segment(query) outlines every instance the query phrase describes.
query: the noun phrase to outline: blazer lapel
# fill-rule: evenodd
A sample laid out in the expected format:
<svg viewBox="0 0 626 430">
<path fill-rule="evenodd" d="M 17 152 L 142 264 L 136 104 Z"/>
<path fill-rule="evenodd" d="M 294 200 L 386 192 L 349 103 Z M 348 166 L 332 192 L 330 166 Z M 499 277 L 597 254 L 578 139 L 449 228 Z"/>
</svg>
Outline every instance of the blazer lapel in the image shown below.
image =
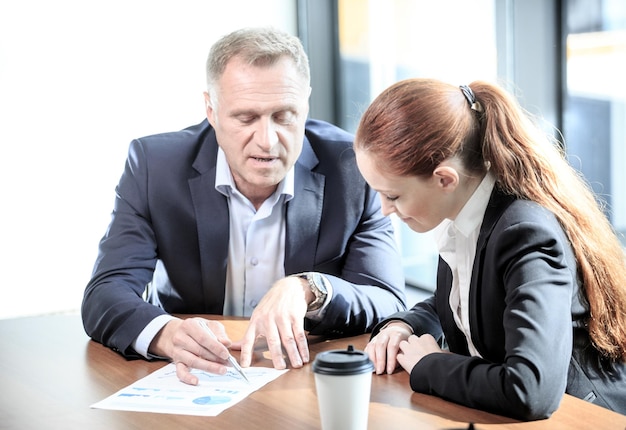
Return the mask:
<svg viewBox="0 0 626 430">
<path fill-rule="evenodd" d="M 494 188 L 488 204 L 485 213 L 481 227 L 477 244 L 477 255 L 484 247 L 490 234 L 496 223 L 506 208 L 515 200 L 515 196 L 506 195 Z"/>
<path fill-rule="evenodd" d="M 322 213 L 325 182 L 325 176 L 310 170 L 319 162 L 308 141 L 305 137 L 302 153 L 295 167 L 294 198 L 287 204 L 286 215 L 285 270 L 286 275 L 309 270 L 314 266 Z"/>
<path fill-rule="evenodd" d="M 480 271 L 484 264 L 482 261 L 484 257 L 485 247 L 494 227 L 504 211 L 516 198 L 513 196 L 504 194 L 498 190 L 496 186 L 492 192 L 487 208 L 485 212 L 478 239 L 474 262 L 473 264 L 469 295 L 470 309 L 479 309 L 480 294 L 484 293 L 485 287 L 480 287 L 478 284 L 483 277 Z M 479 326 L 478 316 L 481 312 L 470 312 L 470 324 L 472 332 L 474 334 Z M 481 340 L 473 336 L 472 340 L 477 350 L 481 352 L 485 350 L 485 346 Z"/>
<path fill-rule="evenodd" d="M 215 190 L 215 169 L 217 154 L 217 143 L 212 130 L 203 144 L 193 165 L 199 175 L 189 180 L 189 185 L 197 221 L 205 309 L 211 313 L 222 314 L 225 291 L 229 234 L 228 222 L 214 220 L 229 220 L 229 212 L 227 200 L 223 195 Z M 325 176 L 311 170 L 318 164 L 318 160 L 307 138 L 305 138 L 301 154 L 295 166 L 294 185 L 294 198 L 286 205 L 285 273 L 290 274 L 308 270 L 314 265 L 322 213 L 325 182 Z"/>
<path fill-rule="evenodd" d="M 204 300 L 204 307 L 208 313 L 222 314 L 225 291 L 228 252 L 229 230 L 229 212 L 227 200 L 222 194 L 215 190 L 217 144 L 213 130 L 211 131 L 201 148 L 193 165 L 200 175 L 189 179 L 189 186 L 195 211 L 198 236 Z"/>
</svg>

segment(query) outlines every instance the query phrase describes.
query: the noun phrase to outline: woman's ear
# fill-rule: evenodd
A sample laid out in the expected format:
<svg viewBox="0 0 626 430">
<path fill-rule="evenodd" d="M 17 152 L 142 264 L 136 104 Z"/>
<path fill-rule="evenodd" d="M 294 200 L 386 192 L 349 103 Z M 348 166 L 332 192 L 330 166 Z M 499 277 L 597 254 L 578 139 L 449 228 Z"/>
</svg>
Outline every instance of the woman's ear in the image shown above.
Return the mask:
<svg viewBox="0 0 626 430">
<path fill-rule="evenodd" d="M 443 189 L 443 190 L 452 191 L 458 186 L 459 182 L 459 175 L 457 170 L 451 166 L 447 165 L 441 164 L 434 170 L 433 175 L 437 182 L 437 185 Z"/>
</svg>

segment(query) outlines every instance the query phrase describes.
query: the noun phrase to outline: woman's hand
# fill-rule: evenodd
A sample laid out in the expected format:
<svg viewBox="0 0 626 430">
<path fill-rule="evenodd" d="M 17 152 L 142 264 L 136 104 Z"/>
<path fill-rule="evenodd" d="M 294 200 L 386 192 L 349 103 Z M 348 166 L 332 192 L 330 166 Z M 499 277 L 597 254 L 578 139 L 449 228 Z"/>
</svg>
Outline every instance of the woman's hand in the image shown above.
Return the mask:
<svg viewBox="0 0 626 430">
<path fill-rule="evenodd" d="M 365 348 L 365 352 L 367 353 L 374 364 L 376 374 L 388 373 L 389 374 L 393 373 L 398 365 L 397 358 L 400 343 L 409 338 L 412 334 L 412 330 L 410 326 L 403 322 L 399 321 L 393 321 L 388 324 L 373 338 L 370 341 Z"/>
<path fill-rule="evenodd" d="M 444 352 L 439 346 L 434 337 L 429 334 L 425 334 L 421 336 L 412 335 L 406 340 L 401 341 L 399 345 L 400 352 L 395 356 L 398 362 L 409 374 L 415 365 L 425 356 L 432 353 Z"/>
</svg>

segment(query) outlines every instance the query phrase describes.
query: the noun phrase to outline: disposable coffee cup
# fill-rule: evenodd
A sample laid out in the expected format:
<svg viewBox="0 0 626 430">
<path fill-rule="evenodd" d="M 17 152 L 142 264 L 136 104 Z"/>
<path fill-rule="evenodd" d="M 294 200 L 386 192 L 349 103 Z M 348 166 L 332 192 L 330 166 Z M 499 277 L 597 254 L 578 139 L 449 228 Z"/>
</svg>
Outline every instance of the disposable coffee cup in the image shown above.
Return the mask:
<svg viewBox="0 0 626 430">
<path fill-rule="evenodd" d="M 351 345 L 345 350 L 330 350 L 317 355 L 312 367 L 314 373 L 322 430 L 367 430 L 372 375 L 374 365 L 365 352 L 357 350 Z"/>
</svg>

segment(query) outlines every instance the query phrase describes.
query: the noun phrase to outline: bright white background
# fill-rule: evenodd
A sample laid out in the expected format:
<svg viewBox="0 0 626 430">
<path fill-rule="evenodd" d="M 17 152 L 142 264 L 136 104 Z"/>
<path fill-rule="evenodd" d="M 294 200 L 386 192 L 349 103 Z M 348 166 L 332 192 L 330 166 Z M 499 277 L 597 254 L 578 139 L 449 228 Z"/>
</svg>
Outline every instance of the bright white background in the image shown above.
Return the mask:
<svg viewBox="0 0 626 430">
<path fill-rule="evenodd" d="M 76 0 L 3 0 L 0 5 L 0 215 L 0 318 L 78 310 L 97 252 L 97 245 L 109 222 L 115 186 L 122 171 L 127 149 L 131 139 L 149 134 L 180 129 L 203 120 L 204 63 L 211 44 L 223 34 L 243 26 L 272 25 L 293 34 L 296 30 L 295 0 L 178 0 L 110 0 L 103 2 Z"/>
</svg>

